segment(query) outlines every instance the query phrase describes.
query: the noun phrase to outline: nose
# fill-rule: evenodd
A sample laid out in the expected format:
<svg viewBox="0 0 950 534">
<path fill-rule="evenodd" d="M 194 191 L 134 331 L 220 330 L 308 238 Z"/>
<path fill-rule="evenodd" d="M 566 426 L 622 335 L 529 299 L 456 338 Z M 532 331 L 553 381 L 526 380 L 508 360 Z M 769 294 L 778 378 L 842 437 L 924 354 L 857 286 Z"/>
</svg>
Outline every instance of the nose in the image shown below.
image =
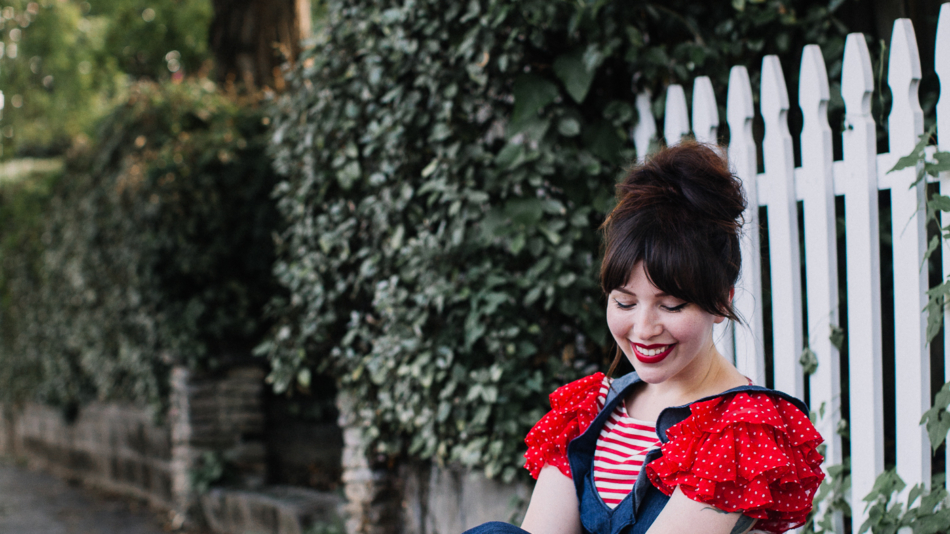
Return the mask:
<svg viewBox="0 0 950 534">
<path fill-rule="evenodd" d="M 633 328 L 633 333 L 641 339 L 646 340 L 657 336 L 661 334 L 663 330 L 663 326 L 656 311 L 648 308 L 643 308 L 638 310 L 634 319 Z"/>
</svg>

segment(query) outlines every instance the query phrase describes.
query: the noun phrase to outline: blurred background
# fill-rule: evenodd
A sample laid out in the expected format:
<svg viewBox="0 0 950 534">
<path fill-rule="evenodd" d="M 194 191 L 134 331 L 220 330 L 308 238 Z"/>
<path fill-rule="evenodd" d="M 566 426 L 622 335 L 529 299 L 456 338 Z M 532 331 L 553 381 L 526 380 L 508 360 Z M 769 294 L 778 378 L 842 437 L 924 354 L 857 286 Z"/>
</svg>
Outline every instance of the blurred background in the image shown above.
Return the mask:
<svg viewBox="0 0 950 534">
<path fill-rule="evenodd" d="M 894 18 L 912 19 L 924 68 L 919 97 L 930 128 L 940 87 L 933 66 L 938 0 L 734 0 L 727 2 L 584 0 L 87 0 L 0 1 L 0 86 L 4 99 L 0 131 L 0 451 L 46 469 L 145 500 L 170 514 L 169 529 L 199 524 L 218 532 L 281 532 L 281 512 L 313 532 L 459 532 L 475 520 L 518 518 L 527 496 L 523 436 L 547 409 L 546 394 L 567 381 L 606 367 L 613 354 L 597 282 L 601 225 L 621 171 L 639 157 L 631 140 L 637 95 L 647 95 L 654 114 L 662 122 L 666 87 L 705 75 L 712 80 L 722 118 L 730 66 L 747 65 L 756 97 L 762 56 L 779 55 L 794 104 L 803 45 L 820 45 L 832 84 L 829 120 L 836 135 L 844 128 L 840 83 L 844 39 L 849 32 L 864 32 L 876 75 L 872 108 L 886 152 L 888 42 Z M 788 121 L 797 148 L 802 114 L 793 104 Z"/>
</svg>

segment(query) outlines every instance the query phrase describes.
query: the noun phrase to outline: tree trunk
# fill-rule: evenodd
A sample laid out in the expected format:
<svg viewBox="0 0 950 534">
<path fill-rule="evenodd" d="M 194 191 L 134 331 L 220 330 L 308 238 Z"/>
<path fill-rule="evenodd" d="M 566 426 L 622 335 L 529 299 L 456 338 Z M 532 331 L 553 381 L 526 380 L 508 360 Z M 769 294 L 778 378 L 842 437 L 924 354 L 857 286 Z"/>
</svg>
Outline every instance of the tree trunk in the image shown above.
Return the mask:
<svg viewBox="0 0 950 534">
<path fill-rule="evenodd" d="M 280 91 L 283 87 L 283 80 L 280 74 L 280 66 L 285 62 L 293 62 L 300 51 L 300 41 L 308 35 L 310 30 L 310 0 L 213 0 L 214 17 L 209 30 L 209 46 L 215 58 L 217 79 L 229 86 L 241 82 L 250 90 L 262 87 L 270 87 Z"/>
</svg>

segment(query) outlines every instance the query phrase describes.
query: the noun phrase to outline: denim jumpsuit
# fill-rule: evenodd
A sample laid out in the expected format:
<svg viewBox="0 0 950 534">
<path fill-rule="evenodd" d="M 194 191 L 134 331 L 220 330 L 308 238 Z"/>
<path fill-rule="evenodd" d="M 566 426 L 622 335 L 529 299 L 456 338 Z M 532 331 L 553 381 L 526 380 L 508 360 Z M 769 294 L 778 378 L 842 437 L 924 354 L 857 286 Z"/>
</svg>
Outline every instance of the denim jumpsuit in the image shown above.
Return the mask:
<svg viewBox="0 0 950 534">
<path fill-rule="evenodd" d="M 652 485 L 644 469 L 641 470 L 632 490 L 613 510 L 605 504 L 595 488 L 593 473 L 593 458 L 597 441 L 603 427 L 616 407 L 640 380 L 634 371 L 613 381 L 603 408 L 588 428 L 568 445 L 568 458 L 580 508 L 580 517 L 583 534 L 645 534 L 670 499 Z M 672 426 L 684 420 L 691 414 L 690 404 L 666 408 L 660 414 L 656 423 L 657 435 L 662 443 L 668 442 L 666 431 Z M 807 415 L 807 407 L 800 400 L 781 392 L 762 387 L 749 385 L 734 388 L 718 394 L 700 399 L 693 402 L 702 402 L 724 395 L 743 392 L 762 392 L 787 400 Z M 528 534 L 523 530 L 507 523 L 489 522 L 469 530 L 464 534 Z M 662 455 L 660 449 L 653 449 L 646 455 L 644 466 Z"/>
</svg>

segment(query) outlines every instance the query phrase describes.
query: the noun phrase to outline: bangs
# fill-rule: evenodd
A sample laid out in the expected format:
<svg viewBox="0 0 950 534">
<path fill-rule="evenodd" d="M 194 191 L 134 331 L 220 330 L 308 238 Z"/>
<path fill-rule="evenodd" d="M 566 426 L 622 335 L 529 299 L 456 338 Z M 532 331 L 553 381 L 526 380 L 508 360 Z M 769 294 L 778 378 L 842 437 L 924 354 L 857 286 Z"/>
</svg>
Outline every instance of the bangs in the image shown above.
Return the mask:
<svg viewBox="0 0 950 534">
<path fill-rule="evenodd" d="M 733 277 L 710 265 L 710 259 L 738 253 L 738 244 L 722 239 L 719 235 L 681 218 L 657 217 L 648 209 L 631 217 L 607 225 L 607 247 L 601 269 L 601 285 L 605 295 L 627 284 L 637 264 L 642 262 L 646 276 L 655 287 L 667 294 L 684 301 L 695 304 L 708 313 L 733 318 L 734 312 L 728 304 L 728 290 L 735 284 L 739 266 L 734 262 Z"/>
</svg>

